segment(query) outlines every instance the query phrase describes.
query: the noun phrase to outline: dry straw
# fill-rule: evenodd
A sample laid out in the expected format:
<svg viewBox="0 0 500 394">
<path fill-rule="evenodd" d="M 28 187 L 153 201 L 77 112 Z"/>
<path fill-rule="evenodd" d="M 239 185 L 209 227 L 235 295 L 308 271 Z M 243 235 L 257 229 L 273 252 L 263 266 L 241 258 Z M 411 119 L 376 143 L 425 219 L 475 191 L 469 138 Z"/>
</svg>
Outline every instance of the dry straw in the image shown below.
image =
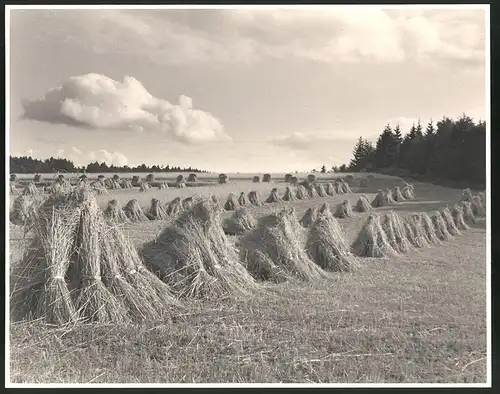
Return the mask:
<svg viewBox="0 0 500 394">
<path fill-rule="evenodd" d="M 185 180 L 183 175 L 181 174 L 176 177 L 176 184 L 175 184 L 177 188 L 183 188 L 187 185 L 185 185 Z"/>
<path fill-rule="evenodd" d="M 23 195 L 36 195 L 40 194 L 39 190 L 38 189 L 33 181 L 30 181 L 25 188 L 23 192 Z"/>
<path fill-rule="evenodd" d="M 33 181 L 36 183 L 42 182 L 41 181 L 41 174 L 35 174 L 34 177 Z"/>
<path fill-rule="evenodd" d="M 35 208 L 36 207 L 35 202 L 30 196 L 20 195 L 13 202 L 12 208 L 10 211 L 10 222 L 16 225 L 20 225 L 22 226 L 29 225 L 32 221 Z"/>
<path fill-rule="evenodd" d="M 187 210 L 191 209 L 194 204 L 194 200 L 193 197 L 188 197 L 183 200 L 182 201 L 182 206 L 183 210 Z"/>
<path fill-rule="evenodd" d="M 356 239 L 351 246 L 351 250 L 354 255 L 365 257 L 378 257 L 396 256 L 397 253 L 390 244 L 386 234 L 383 229 L 378 215 L 371 213 L 368 217 L 364 225 L 358 234 Z"/>
<path fill-rule="evenodd" d="M 149 183 L 154 181 L 154 174 L 151 173 L 147 175 L 145 180 Z"/>
<path fill-rule="evenodd" d="M 379 190 L 377 194 L 371 204 L 372 207 L 377 208 L 389 205 L 392 205 L 396 202 L 392 199 L 392 195 L 388 194 L 387 191 Z"/>
<path fill-rule="evenodd" d="M 93 182 L 91 182 L 89 186 L 97 195 L 108 195 L 109 193 L 105 187 L 101 182 L 95 181 Z"/>
<path fill-rule="evenodd" d="M 471 202 L 471 207 L 473 214 L 477 217 L 485 217 L 486 215 L 486 210 L 485 205 L 484 205 L 480 196 L 473 196 Z"/>
<path fill-rule="evenodd" d="M 252 180 L 253 183 L 260 183 L 260 180 L 261 182 L 259 175 L 258 177 L 257 175 L 253 177 Z"/>
<path fill-rule="evenodd" d="M 453 217 L 453 220 L 456 226 L 459 230 L 467 230 L 471 228 L 465 223 L 463 209 L 461 205 L 457 204 L 455 204 L 452 208 L 451 212 Z"/>
<path fill-rule="evenodd" d="M 462 201 L 466 201 L 471 202 L 473 197 L 472 192 L 470 188 L 469 188 L 462 190 Z"/>
<path fill-rule="evenodd" d="M 292 186 L 296 186 L 299 182 L 299 181 L 298 177 L 294 176 L 293 176 L 290 181 L 290 183 Z"/>
<path fill-rule="evenodd" d="M 271 182 L 271 175 L 267 173 L 263 175 L 263 180 L 261 181 L 266 182 L 268 183 Z"/>
<path fill-rule="evenodd" d="M 318 196 L 321 197 L 326 197 L 327 195 L 326 191 L 322 183 L 318 183 L 317 185 L 316 183 L 316 191 Z"/>
<path fill-rule="evenodd" d="M 344 188 L 343 184 L 340 180 L 336 180 L 334 184 L 335 192 L 335 194 L 344 194 Z"/>
<path fill-rule="evenodd" d="M 151 206 L 149 210 L 146 214 L 147 218 L 151 220 L 163 220 L 167 219 L 168 216 L 166 211 L 159 200 L 155 198 L 154 197 L 151 201 Z"/>
<path fill-rule="evenodd" d="M 147 191 L 150 187 L 148 183 L 146 182 L 142 182 L 140 183 L 139 192 L 143 192 Z"/>
<path fill-rule="evenodd" d="M 343 193 L 352 193 L 352 191 L 349 185 L 349 183 L 344 180 L 345 179 L 340 178 L 341 187 L 343 191 Z M 349 176 L 345 178 L 347 179 Z M 352 176 L 350 177 L 352 178 Z M 352 179 L 350 180 L 352 181 Z"/>
<path fill-rule="evenodd" d="M 278 203 L 283 201 L 279 195 L 278 194 L 278 190 L 277 188 L 273 188 L 270 193 L 269 197 L 266 199 L 266 203 Z"/>
<path fill-rule="evenodd" d="M 194 173 L 190 173 L 187 179 L 187 182 L 197 182 L 197 175 Z"/>
<path fill-rule="evenodd" d="M 180 214 L 183 210 L 183 209 L 180 197 L 175 197 L 168 205 L 166 211 L 167 215 L 171 217 L 175 217 Z"/>
<path fill-rule="evenodd" d="M 307 209 L 302 217 L 299 221 L 300 225 L 305 228 L 309 228 L 316 220 L 318 215 L 318 211 L 316 207 L 311 207 Z"/>
<path fill-rule="evenodd" d="M 349 200 L 344 200 L 342 203 L 338 204 L 335 212 L 334 215 L 337 218 L 348 218 L 354 216 L 354 212 L 353 211 Z"/>
<path fill-rule="evenodd" d="M 255 227 L 257 224 L 256 220 L 246 208 L 242 208 L 236 210 L 232 216 L 228 218 L 224 221 L 224 233 L 231 235 L 241 235 Z"/>
<path fill-rule="evenodd" d="M 410 200 L 411 200 L 415 199 L 415 197 L 413 185 L 406 183 L 404 187 L 403 186 L 402 194 L 405 199 Z"/>
<path fill-rule="evenodd" d="M 393 193 L 393 197 L 395 201 L 400 202 L 405 201 L 405 199 L 399 187 L 395 187 Z"/>
<path fill-rule="evenodd" d="M 295 279 L 311 281 L 326 277 L 326 273 L 310 259 L 301 244 L 300 227 L 297 222 L 293 208 L 287 207 L 260 219 L 257 227 L 243 236 L 240 242 L 240 255 L 242 261 L 253 276 L 260 280 L 279 282 Z"/>
<path fill-rule="evenodd" d="M 290 183 L 293 177 L 292 174 L 288 173 L 286 174 L 284 179 L 285 183 Z"/>
<path fill-rule="evenodd" d="M 140 180 L 139 176 L 135 175 L 132 177 L 132 181 L 131 181 L 133 186 L 136 187 L 140 185 Z"/>
<path fill-rule="evenodd" d="M 250 203 L 247 196 L 245 192 L 241 192 L 238 198 L 238 201 L 239 205 L 243 207 L 246 206 L 250 205 Z"/>
<path fill-rule="evenodd" d="M 284 200 L 282 201 L 295 201 L 297 200 L 296 196 L 294 192 L 289 185 L 288 187 L 287 185 L 285 192 L 285 193 L 282 199 Z"/>
<path fill-rule="evenodd" d="M 307 177 L 307 181 L 308 183 L 312 183 L 316 182 L 316 176 L 313 174 L 309 174 Z"/>
<path fill-rule="evenodd" d="M 122 223 L 127 222 L 129 221 L 125 212 L 119 205 L 119 203 L 116 199 L 112 199 L 114 200 L 109 201 L 106 209 L 104 212 L 105 216 L 110 220 L 115 223 Z"/>
<path fill-rule="evenodd" d="M 476 219 L 474 214 L 472 210 L 472 205 L 471 203 L 466 201 L 462 201 L 460 204 L 463 210 L 463 212 L 464 220 L 468 223 L 476 224 Z"/>
<path fill-rule="evenodd" d="M 226 184 L 228 182 L 229 178 L 226 174 L 220 174 L 218 177 L 218 183 L 221 184 Z"/>
<path fill-rule="evenodd" d="M 319 197 L 318 193 L 314 184 L 312 183 L 308 183 L 306 187 L 306 188 L 309 198 L 314 198 Z"/>
<path fill-rule="evenodd" d="M 128 219 L 133 222 L 147 221 L 148 219 L 144 213 L 141 207 L 136 199 L 132 199 L 127 203 L 123 209 Z"/>
<path fill-rule="evenodd" d="M 253 279 L 239 262 L 236 251 L 227 238 L 223 231 L 220 214 L 210 199 L 204 199 L 194 205 L 192 210 L 184 212 L 172 225 L 168 227 L 152 242 L 144 246 L 142 251 L 149 264 L 156 269 L 164 281 L 170 284 L 180 296 L 191 297 L 201 297 L 212 296 L 218 298 L 223 296 L 246 295 L 256 290 L 256 285 Z"/>
<path fill-rule="evenodd" d="M 394 250 L 400 253 L 407 253 L 411 248 L 411 244 L 408 240 L 406 235 L 404 226 L 403 221 L 399 215 L 393 211 L 389 211 L 389 212 L 382 216 L 381 221 L 382 228 L 386 234 L 389 243 Z"/>
<path fill-rule="evenodd" d="M 412 245 L 418 248 L 429 247 L 430 245 L 425 232 L 421 215 L 418 213 L 411 213 L 405 218 L 404 222 L 406 233 L 406 238 L 410 241 Z"/>
<path fill-rule="evenodd" d="M 437 245 L 441 244 L 441 242 L 436 233 L 436 231 L 432 220 L 427 213 L 420 213 L 421 218 L 424 232 L 424 235 L 429 244 Z"/>
<path fill-rule="evenodd" d="M 452 236 L 449 232 L 447 228 L 446 223 L 443 218 L 443 217 L 440 212 L 434 212 L 431 216 L 431 218 L 433 225 L 437 238 L 441 241 L 447 241 L 451 239 L 452 239 Z"/>
<path fill-rule="evenodd" d="M 328 196 L 332 196 L 336 194 L 335 189 L 332 183 L 328 182 L 326 186 L 326 193 Z"/>
<path fill-rule="evenodd" d="M 299 200 L 304 200 L 309 198 L 309 195 L 306 189 L 303 185 L 298 185 L 296 188 L 296 198 Z"/>
<path fill-rule="evenodd" d="M 224 209 L 227 211 L 231 211 L 237 209 L 235 208 L 239 206 L 239 204 L 234 194 L 232 192 L 228 194 L 228 197 L 224 205 Z"/>
<path fill-rule="evenodd" d="M 442 210 L 441 209 L 441 214 L 446 224 L 447 229 L 449 233 L 453 236 L 457 236 L 462 234 L 461 233 L 457 227 L 455 223 L 451 212 L 449 208 L 447 207 Z"/>
<path fill-rule="evenodd" d="M 158 188 L 159 190 L 166 189 L 168 188 L 168 184 L 166 182 L 162 182 L 158 184 Z"/>
<path fill-rule="evenodd" d="M 311 260 L 326 271 L 350 271 L 359 268 L 359 263 L 349 250 L 349 246 L 346 240 L 345 235 L 336 219 L 332 215 L 329 207 L 325 204 L 320 211 L 317 219 L 311 227 L 309 231 L 306 243 L 306 249 Z"/>
<path fill-rule="evenodd" d="M 120 182 L 121 187 L 124 189 L 132 188 L 133 186 L 131 181 L 127 179 L 121 179 Z"/>
<path fill-rule="evenodd" d="M 19 192 L 16 187 L 15 182 L 11 181 L 9 183 L 10 190 L 10 194 L 19 194 Z"/>
<path fill-rule="evenodd" d="M 250 191 L 248 195 L 248 199 L 251 204 L 255 206 L 259 206 L 263 205 L 259 195 L 257 191 Z"/>
<path fill-rule="evenodd" d="M 370 211 L 372 207 L 368 199 L 365 195 L 361 195 L 358 200 L 354 208 L 354 211 L 359 212 L 366 212 Z"/>
</svg>

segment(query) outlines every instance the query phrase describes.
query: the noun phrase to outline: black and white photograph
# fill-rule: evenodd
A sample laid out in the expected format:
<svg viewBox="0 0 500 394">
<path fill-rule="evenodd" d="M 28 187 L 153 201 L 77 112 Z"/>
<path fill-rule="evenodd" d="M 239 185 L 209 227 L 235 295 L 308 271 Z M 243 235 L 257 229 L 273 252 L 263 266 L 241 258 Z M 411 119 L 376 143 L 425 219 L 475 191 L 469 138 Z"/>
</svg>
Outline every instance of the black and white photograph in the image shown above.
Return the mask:
<svg viewBox="0 0 500 394">
<path fill-rule="evenodd" d="M 490 62 L 490 5 L 137 5 L 5 5 L 5 30 L 6 242 L 6 387 L 17 387 L 491 387 Z"/>
</svg>

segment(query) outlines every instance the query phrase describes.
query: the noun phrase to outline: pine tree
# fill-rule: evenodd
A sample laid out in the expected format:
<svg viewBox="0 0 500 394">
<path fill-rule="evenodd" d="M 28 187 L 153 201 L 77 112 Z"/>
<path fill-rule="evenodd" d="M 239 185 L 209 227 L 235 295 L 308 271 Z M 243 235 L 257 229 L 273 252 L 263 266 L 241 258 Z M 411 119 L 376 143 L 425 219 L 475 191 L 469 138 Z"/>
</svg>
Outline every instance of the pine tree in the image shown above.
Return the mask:
<svg viewBox="0 0 500 394">
<path fill-rule="evenodd" d="M 431 118 L 429 122 L 427 125 L 425 134 L 425 138 L 427 139 L 431 138 L 434 134 L 435 132 L 435 128 L 432 120 Z"/>
<path fill-rule="evenodd" d="M 322 165 L 321 169 L 321 173 L 326 173 L 326 166 L 324 165 Z"/>
<path fill-rule="evenodd" d="M 359 137 L 355 146 L 353 150 L 353 157 L 350 162 L 349 165 L 349 170 L 355 171 L 360 169 L 361 162 L 364 156 L 365 152 L 365 142 L 362 137 Z"/>
</svg>

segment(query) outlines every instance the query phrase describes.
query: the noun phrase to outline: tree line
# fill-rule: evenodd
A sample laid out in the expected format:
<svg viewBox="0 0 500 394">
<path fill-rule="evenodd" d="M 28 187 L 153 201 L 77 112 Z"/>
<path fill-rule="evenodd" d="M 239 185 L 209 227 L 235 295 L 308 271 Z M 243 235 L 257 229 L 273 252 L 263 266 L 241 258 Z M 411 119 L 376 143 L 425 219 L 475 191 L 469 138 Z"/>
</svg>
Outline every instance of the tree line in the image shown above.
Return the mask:
<svg viewBox="0 0 500 394">
<path fill-rule="evenodd" d="M 353 157 L 348 165 L 341 166 L 340 171 L 356 172 L 360 171 L 381 172 L 403 176 L 405 175 L 424 180 L 436 180 L 467 181 L 475 184 L 486 185 L 486 123 L 482 121 L 475 122 L 472 118 L 464 114 L 456 120 L 446 117 L 434 124 L 432 119 L 423 127 L 420 121 L 414 123 L 408 132 L 404 135 L 399 125 L 393 128 L 388 123 L 374 144 L 360 136 L 353 150 Z"/>
<path fill-rule="evenodd" d="M 45 160 L 36 159 L 29 156 L 22 156 L 20 157 L 10 156 L 10 173 L 56 173 L 60 172 L 65 173 L 137 173 L 174 172 L 182 172 L 203 173 L 208 171 L 196 169 L 191 167 L 183 168 L 178 166 L 162 165 L 157 165 L 149 166 L 142 164 L 135 166 L 122 166 L 108 165 L 104 162 L 100 163 L 96 161 L 90 163 L 86 166 L 79 167 L 74 165 L 72 161 L 62 158 L 55 158 L 51 157 Z"/>
</svg>

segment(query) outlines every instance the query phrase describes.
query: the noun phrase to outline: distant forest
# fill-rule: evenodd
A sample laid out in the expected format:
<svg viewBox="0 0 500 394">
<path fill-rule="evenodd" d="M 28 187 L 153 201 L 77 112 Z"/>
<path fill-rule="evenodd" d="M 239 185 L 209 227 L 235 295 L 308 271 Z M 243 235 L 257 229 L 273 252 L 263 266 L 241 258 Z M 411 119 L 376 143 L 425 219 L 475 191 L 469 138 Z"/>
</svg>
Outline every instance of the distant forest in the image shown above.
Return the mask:
<svg viewBox="0 0 500 394">
<path fill-rule="evenodd" d="M 342 172 L 356 172 L 360 171 L 379 172 L 401 176 L 410 176 L 416 179 L 429 180 L 466 181 L 476 185 L 486 185 L 486 125 L 484 121 L 475 122 L 465 114 L 456 120 L 446 117 L 436 123 L 431 120 L 424 126 L 419 122 L 413 125 L 405 136 L 399 125 L 394 128 L 387 124 L 374 145 L 363 137 L 359 138 L 353 150 L 353 157 L 349 164 L 333 169 Z"/>
<path fill-rule="evenodd" d="M 143 164 L 133 167 L 108 165 L 104 162 L 100 163 L 96 162 L 92 162 L 83 167 L 76 167 L 72 161 L 66 159 L 49 157 L 51 158 L 44 160 L 35 159 L 31 157 L 16 157 L 10 156 L 10 173 L 55 173 L 59 172 L 64 173 L 140 173 L 173 172 L 182 172 L 203 173 L 208 171 L 196 169 L 191 167 L 185 168 L 167 165 L 163 166 L 156 165 L 150 166 Z"/>
</svg>

